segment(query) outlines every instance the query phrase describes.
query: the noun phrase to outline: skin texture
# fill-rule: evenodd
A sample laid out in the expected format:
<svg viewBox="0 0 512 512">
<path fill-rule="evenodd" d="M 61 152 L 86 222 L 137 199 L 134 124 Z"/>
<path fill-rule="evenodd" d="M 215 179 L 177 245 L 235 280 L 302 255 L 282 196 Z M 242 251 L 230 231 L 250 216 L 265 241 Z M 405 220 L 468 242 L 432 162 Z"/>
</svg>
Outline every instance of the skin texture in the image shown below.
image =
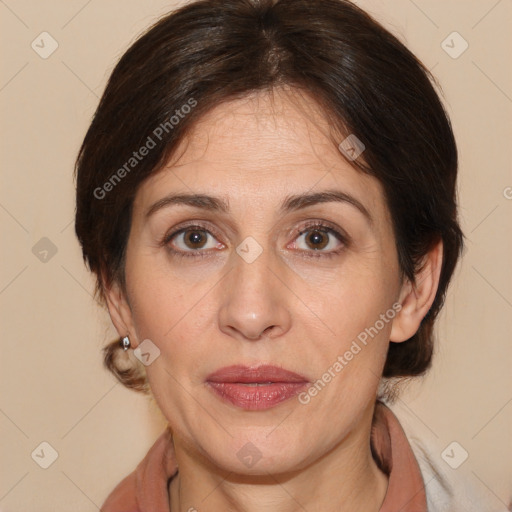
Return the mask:
<svg viewBox="0 0 512 512">
<path fill-rule="evenodd" d="M 378 511 L 387 491 L 387 478 L 376 466 L 369 447 L 370 428 L 377 390 L 389 343 L 404 341 L 414 334 L 435 297 L 443 251 L 440 243 L 427 256 L 416 287 L 401 278 L 390 217 L 379 181 L 354 169 L 327 137 L 327 126 L 312 99 L 285 89 L 251 96 L 218 106 L 197 124 L 189 139 L 164 170 L 149 178 L 137 192 L 127 250 L 125 291 L 115 284 L 107 292 L 109 312 L 120 336 L 129 335 L 133 348 L 147 338 L 159 348 L 161 354 L 146 370 L 154 397 L 172 427 L 179 473 L 170 483 L 172 512 L 186 511 L 193 507 L 201 511 L 314 511 Z M 354 339 L 398 302 L 401 309 L 307 405 L 293 398 L 265 411 L 245 411 L 223 401 L 210 390 L 204 379 L 213 371 L 232 364 L 274 364 L 303 375 L 313 384 L 349 349 Z M 283 214 L 279 206 L 288 196 L 335 189 L 355 197 L 373 217 L 371 223 L 353 204 L 337 202 L 324 202 Z M 229 212 L 206 210 L 186 205 L 166 206 L 147 216 L 150 207 L 171 193 L 202 193 L 226 199 Z M 255 239 L 263 252 L 250 264 L 235 250 L 248 237 Z M 188 224 L 201 223 L 199 250 L 190 243 L 191 230 L 163 243 L 164 238 Z M 250 469 L 236 455 L 250 441 L 262 456 Z M 331 232 L 314 234 L 315 227 L 300 235 L 310 221 L 321 221 L 349 238 L 344 243 Z M 195 252 L 191 257 L 177 257 L 171 250 Z"/>
</svg>

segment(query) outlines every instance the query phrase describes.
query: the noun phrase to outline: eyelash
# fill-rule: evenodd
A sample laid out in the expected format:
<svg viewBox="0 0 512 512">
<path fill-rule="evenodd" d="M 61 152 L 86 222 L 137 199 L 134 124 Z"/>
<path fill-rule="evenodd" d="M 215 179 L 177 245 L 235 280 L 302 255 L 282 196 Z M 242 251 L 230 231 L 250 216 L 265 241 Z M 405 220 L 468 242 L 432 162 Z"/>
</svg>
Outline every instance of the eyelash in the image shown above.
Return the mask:
<svg viewBox="0 0 512 512">
<path fill-rule="evenodd" d="M 308 258 L 331 258 L 340 254 L 350 242 L 348 235 L 340 233 L 336 228 L 329 223 L 324 221 L 310 221 L 304 225 L 301 229 L 296 232 L 294 240 L 305 233 L 312 231 L 319 231 L 323 233 L 330 233 L 343 244 L 340 248 L 329 252 L 310 250 L 311 251 L 299 250 L 303 257 Z M 167 246 L 167 250 L 175 257 L 181 258 L 185 257 L 200 258 L 208 257 L 212 254 L 208 251 L 200 250 L 183 251 L 174 249 L 169 246 L 169 242 L 174 238 L 179 235 L 190 230 L 204 231 L 216 238 L 218 236 L 211 229 L 200 223 L 195 223 L 183 227 L 171 233 L 165 235 L 160 244 L 162 246 Z"/>
</svg>

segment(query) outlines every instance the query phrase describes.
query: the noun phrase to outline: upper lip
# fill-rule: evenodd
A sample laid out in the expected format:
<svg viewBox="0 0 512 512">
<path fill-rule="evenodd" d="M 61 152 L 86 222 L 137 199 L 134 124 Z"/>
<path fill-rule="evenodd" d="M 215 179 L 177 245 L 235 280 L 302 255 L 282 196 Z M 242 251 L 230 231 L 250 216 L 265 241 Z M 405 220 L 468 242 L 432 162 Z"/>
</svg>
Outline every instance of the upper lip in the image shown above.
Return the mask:
<svg viewBox="0 0 512 512">
<path fill-rule="evenodd" d="M 206 380 L 210 382 L 225 383 L 264 383 L 268 382 L 291 383 L 303 383 L 308 381 L 305 377 L 296 373 L 274 365 L 247 366 L 243 365 L 233 365 L 219 369 L 208 376 Z"/>
</svg>

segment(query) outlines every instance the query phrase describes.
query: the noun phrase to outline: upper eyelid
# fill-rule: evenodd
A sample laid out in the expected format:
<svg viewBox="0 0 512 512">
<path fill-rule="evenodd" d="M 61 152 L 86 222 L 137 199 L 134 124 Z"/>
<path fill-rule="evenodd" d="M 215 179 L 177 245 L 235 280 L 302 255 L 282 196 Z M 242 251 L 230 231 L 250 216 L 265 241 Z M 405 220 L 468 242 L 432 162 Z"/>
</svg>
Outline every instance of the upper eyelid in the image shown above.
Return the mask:
<svg viewBox="0 0 512 512">
<path fill-rule="evenodd" d="M 307 221 L 301 228 L 294 230 L 300 233 L 302 233 L 306 231 L 316 227 L 321 228 L 325 228 L 330 231 L 339 232 L 340 235 L 348 237 L 343 229 L 336 226 L 332 223 L 327 221 L 313 220 L 315 221 Z"/>
</svg>

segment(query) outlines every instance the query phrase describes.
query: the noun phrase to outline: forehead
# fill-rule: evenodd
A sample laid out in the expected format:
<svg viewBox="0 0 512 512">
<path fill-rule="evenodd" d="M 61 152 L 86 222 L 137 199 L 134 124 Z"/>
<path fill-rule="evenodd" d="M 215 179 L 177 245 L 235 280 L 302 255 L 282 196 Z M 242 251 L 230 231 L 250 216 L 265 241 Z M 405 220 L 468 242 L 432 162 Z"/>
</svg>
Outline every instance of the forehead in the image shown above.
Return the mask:
<svg viewBox="0 0 512 512">
<path fill-rule="evenodd" d="M 157 201 L 168 192 L 213 194 L 223 198 L 235 209 L 238 204 L 256 204 L 260 207 L 277 205 L 283 196 L 328 189 L 344 190 L 357 197 L 371 210 L 385 210 L 381 187 L 376 179 L 353 167 L 341 154 L 331 136 L 332 131 L 319 106 L 312 98 L 293 90 L 278 89 L 271 92 L 256 92 L 244 98 L 226 102 L 213 109 L 197 123 L 175 151 L 174 155 L 163 169 L 148 179 L 139 189 L 136 200 L 136 208 Z M 375 211 L 378 218 L 384 211 Z"/>
</svg>

